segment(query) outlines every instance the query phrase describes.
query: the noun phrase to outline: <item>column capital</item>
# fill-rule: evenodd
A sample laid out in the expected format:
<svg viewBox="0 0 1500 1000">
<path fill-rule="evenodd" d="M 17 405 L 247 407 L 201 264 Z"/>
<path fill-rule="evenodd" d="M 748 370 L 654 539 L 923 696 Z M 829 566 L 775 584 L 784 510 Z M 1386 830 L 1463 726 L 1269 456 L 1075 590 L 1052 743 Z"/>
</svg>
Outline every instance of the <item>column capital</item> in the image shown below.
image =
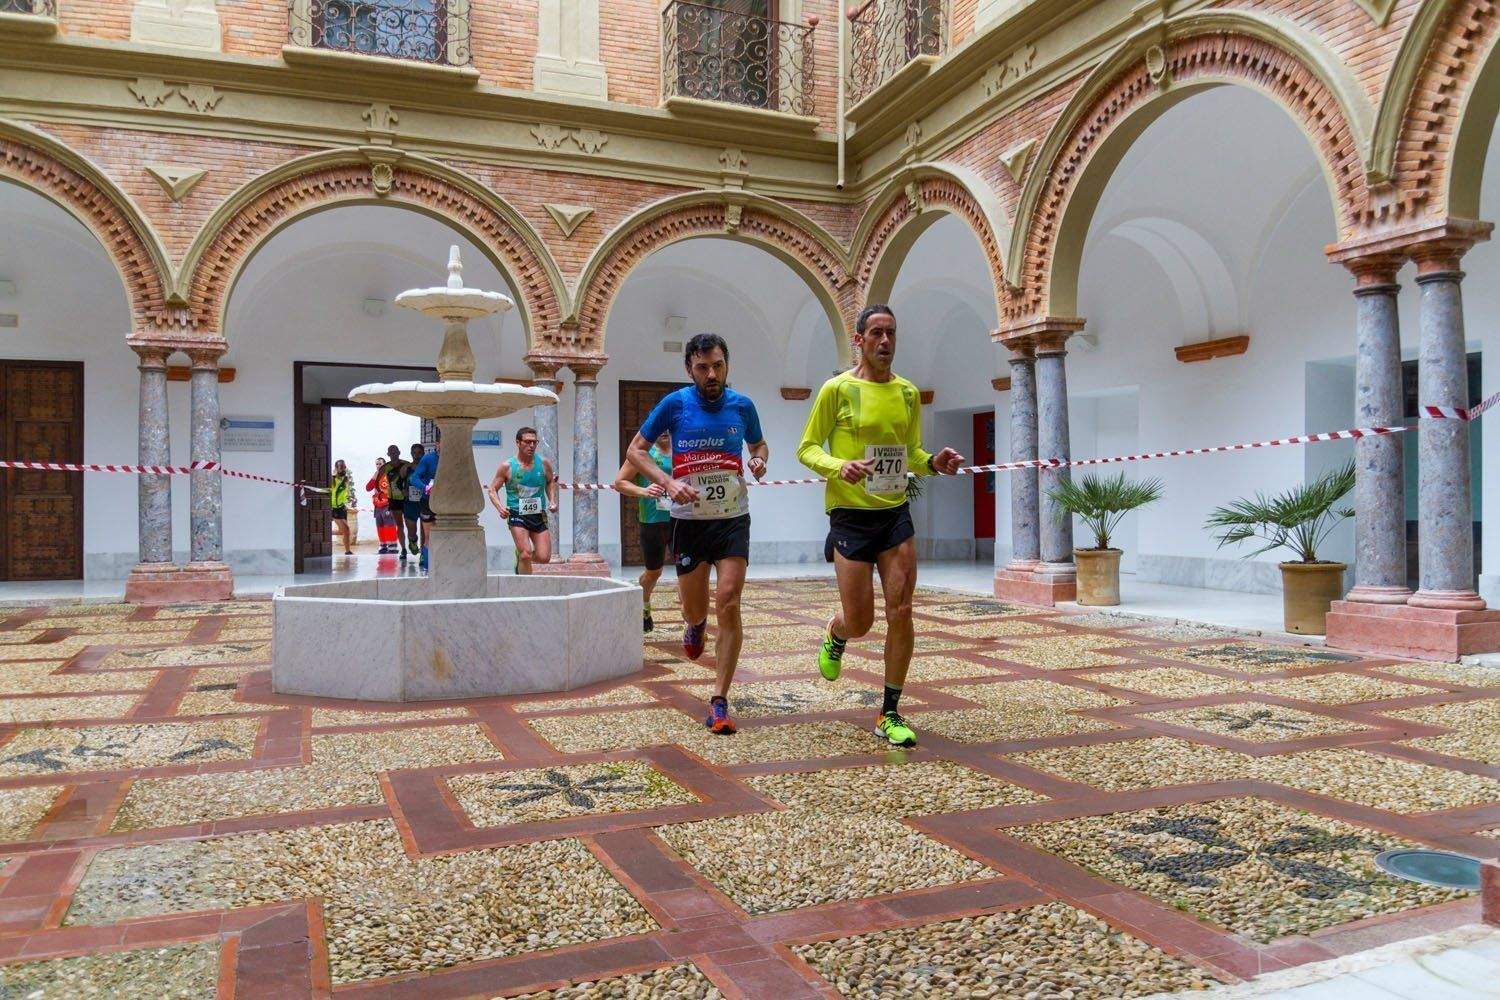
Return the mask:
<svg viewBox="0 0 1500 1000">
<path fill-rule="evenodd" d="M 1406 253 L 1398 251 L 1380 251 L 1344 257 L 1334 261 L 1345 267 L 1356 280 L 1356 295 L 1399 292 L 1398 273 L 1407 261 Z"/>
<path fill-rule="evenodd" d="M 1477 220 L 1444 217 L 1397 229 L 1368 232 L 1325 248 L 1325 253 L 1330 261 L 1352 267 L 1351 263 L 1367 257 L 1375 262 L 1372 266 L 1381 267 L 1381 257 L 1394 256 L 1402 260 L 1416 260 L 1420 266 L 1423 258 L 1443 261 L 1439 268 L 1456 269 L 1456 261 L 1475 244 L 1489 239 L 1494 224 Z"/>
<path fill-rule="evenodd" d="M 609 358 L 603 355 L 590 357 L 569 359 L 567 366 L 573 373 L 575 382 L 597 382 L 598 374 L 607 363 Z"/>
<path fill-rule="evenodd" d="M 1032 317 L 1003 325 L 997 332 L 998 342 L 1009 348 L 1013 344 L 1027 344 L 1038 355 L 1065 353 L 1065 342 L 1068 337 L 1084 329 L 1085 319 L 1069 317 Z"/>
<path fill-rule="evenodd" d="M 1033 337 L 1025 334 L 1006 338 L 1001 330 L 992 331 L 991 337 L 992 341 L 1007 351 L 1008 355 L 1007 361 L 1012 365 L 1034 361 L 1036 344 Z"/>
<path fill-rule="evenodd" d="M 168 357 L 179 348 L 175 345 L 158 341 L 133 340 L 127 340 L 128 346 L 138 355 L 138 367 L 143 370 L 165 369 Z"/>
<path fill-rule="evenodd" d="M 219 367 L 219 361 L 228 350 L 227 343 L 221 341 L 217 343 L 209 343 L 197 344 L 180 348 L 189 357 L 192 370 L 197 371 L 217 371 Z"/>
</svg>

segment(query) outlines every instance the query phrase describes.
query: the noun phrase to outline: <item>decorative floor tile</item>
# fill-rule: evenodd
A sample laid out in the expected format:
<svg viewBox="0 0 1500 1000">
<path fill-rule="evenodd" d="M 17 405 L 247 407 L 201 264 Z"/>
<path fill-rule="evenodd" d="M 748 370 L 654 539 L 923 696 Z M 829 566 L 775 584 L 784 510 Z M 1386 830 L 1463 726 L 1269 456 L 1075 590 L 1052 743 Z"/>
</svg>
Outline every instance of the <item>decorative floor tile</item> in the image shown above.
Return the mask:
<svg viewBox="0 0 1500 1000">
<path fill-rule="evenodd" d="M 0 699 L 16 694 L 41 693 L 80 693 L 107 690 L 143 690 L 155 681 L 157 675 L 149 671 L 94 672 L 82 673 L 55 673 L 67 660 L 0 663 Z"/>
<path fill-rule="evenodd" d="M 1007 829 L 1006 833 L 1058 855 L 1097 874 L 1232 930 L 1264 941 L 1460 897 L 1464 894 L 1391 878 L 1374 867 L 1373 856 L 1386 849 L 1416 846 L 1368 829 L 1256 799 L 1246 798 L 1092 817 Z"/>
<path fill-rule="evenodd" d="M 121 634 L 138 633 L 176 633 L 184 635 L 193 627 L 193 621 L 162 619 L 130 620 L 126 617 L 104 616 L 67 616 L 38 619 L 27 623 L 27 628 L 40 630 L 49 629 L 67 629 L 79 636 L 102 633 L 117 633 Z"/>
<path fill-rule="evenodd" d="M 0 723 L 29 723 L 71 719 L 113 718 L 125 715 L 140 701 L 140 694 L 112 696 L 74 696 L 14 699 L 0 699 Z"/>
<path fill-rule="evenodd" d="M 644 761 L 624 761 L 575 766 L 562 766 L 527 770 L 461 775 L 448 779 L 448 784 L 471 821 L 480 828 L 544 821 L 573 816 L 654 809 L 675 805 L 698 803 L 699 799 Z"/>
<path fill-rule="evenodd" d="M 952 619 L 1029 616 L 1036 616 L 1044 613 L 1041 609 L 986 599 L 971 599 L 967 600 L 946 601 L 922 605 L 917 609 L 924 613 Z"/>
<path fill-rule="evenodd" d="M 1500 668 L 1455 663 L 1409 662 L 1377 668 L 1383 673 L 1420 680 L 1430 681 L 1441 684 L 1480 688 L 1500 688 Z"/>
<path fill-rule="evenodd" d="M 1429 706 L 1392 712 L 1394 718 L 1451 728 L 1453 733 L 1407 741 L 1408 745 L 1446 755 L 1474 760 L 1493 765 L 1500 765 L 1500 699 L 1486 699 L 1479 701 Z"/>
<path fill-rule="evenodd" d="M 1143 670 L 1090 672 L 1086 676 L 1088 680 L 1165 700 L 1183 699 L 1234 692 L 1246 692 L 1252 690 L 1249 684 L 1243 681 L 1206 673 L 1185 667 L 1177 668 L 1158 667 Z"/>
<path fill-rule="evenodd" d="M 1128 661 L 1119 656 L 1097 653 L 1098 649 L 1129 645 L 1129 640 L 1116 636 L 1069 636 L 1063 637 L 1021 640 L 1007 646 L 997 654 L 1005 659 L 1043 669 L 1054 670 L 1067 670 L 1120 664 Z"/>
<path fill-rule="evenodd" d="M 14 789 L 0 789 L 0 842 L 22 841 L 27 839 L 35 826 L 52 807 L 60 791 L 57 786 L 34 786 Z"/>
<path fill-rule="evenodd" d="M 31 648 L 46 650 L 50 648 L 69 655 L 91 647 L 102 646 L 135 648 L 146 647 L 157 649 L 186 642 L 189 634 L 186 630 L 167 631 L 153 631 L 93 632 L 65 636 L 52 643 Z"/>
<path fill-rule="evenodd" d="M 913 713 L 912 722 L 920 728 L 964 742 L 974 743 L 1024 740 L 1101 731 L 1118 727 L 1113 723 L 1072 714 L 1072 710 L 1105 707 L 1121 703 L 1118 699 L 1092 691 L 1037 679 L 948 687 L 946 692 L 987 706 L 981 709 Z"/>
<path fill-rule="evenodd" d="M 41 630 L 27 628 L 29 629 L 4 632 L 0 632 L 0 646 L 23 646 L 35 643 L 42 634 Z"/>
<path fill-rule="evenodd" d="M 191 1000 L 216 996 L 219 968 L 219 947 L 215 941 L 159 948 L 146 948 L 47 960 L 0 965 L 0 997 L 35 1000 L 116 1000 L 133 997 Z"/>
<path fill-rule="evenodd" d="M 824 629 L 819 626 L 792 626 L 752 629 L 745 633 L 741 650 L 742 654 L 806 650 L 810 659 L 814 658 L 824 636 Z M 710 636 L 708 649 L 712 651 L 715 638 Z"/>
<path fill-rule="evenodd" d="M 78 603 L 74 604 L 59 604 L 46 606 L 45 615 L 53 618 L 107 616 L 121 617 L 130 615 L 140 609 L 137 605 L 122 603 Z M 22 609 L 6 609 L 17 611 Z"/>
<path fill-rule="evenodd" d="M 1253 689 L 1267 694 L 1321 704 L 1346 704 L 1432 694 L 1432 688 L 1400 683 L 1357 674 L 1331 673 L 1300 678 L 1257 682 Z"/>
<path fill-rule="evenodd" d="M 699 726 L 679 744 L 714 764 L 731 765 L 824 758 L 888 752 L 890 748 L 885 738 L 873 735 L 873 714 L 869 729 L 843 721 L 800 723 L 743 729 L 733 737 L 714 736 Z"/>
<path fill-rule="evenodd" d="M 1206 988 L 1216 981 L 1205 973 L 1065 903 L 1057 902 L 1010 911 L 797 946 L 793 949 L 845 997 L 950 996 L 1009 998 L 1032 997 L 1133 997 Z"/>
<path fill-rule="evenodd" d="M 950 656 L 938 656 L 925 655 L 912 658 L 906 677 L 906 685 L 943 680 L 968 679 L 987 679 L 1012 675 L 1002 664 L 983 665 L 974 661 Z M 846 667 L 862 669 L 883 675 L 883 662 L 850 658 L 843 661 Z"/>
<path fill-rule="evenodd" d="M 1004 638 L 1018 636 L 1030 637 L 1059 635 L 1062 631 L 1048 625 L 1027 621 L 1008 621 L 1001 618 L 954 624 L 938 624 L 922 623 L 923 627 L 930 625 L 931 630 L 973 638 Z"/>
<path fill-rule="evenodd" d="M 80 728 L 22 730 L 14 739 L 0 746 L 0 775 L 62 774 L 179 764 L 194 764 L 248 758 L 253 750 L 259 725 L 255 719 L 229 719 L 213 722 L 99 726 Z"/>
<path fill-rule="evenodd" d="M 1115 629 L 1128 628 L 1157 620 L 1139 616 L 1121 613 L 1093 612 L 1084 614 L 1059 616 L 1056 621 L 1072 626 L 1093 629 Z M 1139 634 L 1132 630 L 1131 635 Z"/>
<path fill-rule="evenodd" d="M 163 649 L 122 650 L 109 654 L 101 664 L 102 668 L 196 666 L 223 663 L 269 663 L 271 658 L 271 642 L 245 642 L 241 643 L 218 643 L 176 646 Z"/>
<path fill-rule="evenodd" d="M 620 998 L 624 1000 L 649 1000 L 654 997 L 669 1000 L 721 1000 L 723 995 L 696 966 L 688 963 L 660 969 L 647 973 L 639 973 L 603 979 L 599 981 L 520 995 L 513 1000 L 602 1000 L 606 998 Z"/>
<path fill-rule="evenodd" d="M 1177 623 L 1179 624 L 1166 624 L 1132 630 L 1130 635 L 1170 642 L 1183 642 L 1233 638 L 1235 633 L 1230 630 L 1201 625 Z"/>
<path fill-rule="evenodd" d="M 1236 642 L 1178 649 L 1162 655 L 1247 672 L 1275 672 L 1350 662 L 1358 658 L 1307 647 L 1290 647 L 1241 640 Z"/>
<path fill-rule="evenodd" d="M 879 816 L 898 818 L 969 810 L 1040 801 L 1044 798 L 1026 789 L 949 761 L 926 761 L 913 763 L 880 765 L 751 777 L 746 780 L 759 792 L 792 809 L 828 813 L 839 813 L 854 817 Z"/>
<path fill-rule="evenodd" d="M 426 708 L 417 705 L 405 709 L 383 710 L 350 710 L 313 708 L 311 714 L 311 726 L 326 728 L 375 724 L 402 723 L 418 720 L 467 717 L 471 714 L 468 709 L 460 707 Z"/>
<path fill-rule="evenodd" d="M 1034 751 L 1013 755 L 1011 759 L 1023 765 L 1104 790 L 1113 791 L 1254 777 L 1250 771 L 1252 759 L 1246 755 L 1168 738 L 1156 738 L 1084 747 L 1066 747 Z"/>
<path fill-rule="evenodd" d="M 1255 776 L 1264 780 L 1366 806 L 1401 813 L 1424 812 L 1500 801 L 1500 781 L 1351 749 L 1328 749 L 1262 758 L 1254 763 Z"/>
<path fill-rule="evenodd" d="M 945 689 L 947 693 L 994 708 L 1012 710 L 1018 713 L 1033 712 L 1063 713 L 1071 710 L 1092 709 L 1116 706 L 1124 703 L 1121 699 L 1092 690 L 1042 679 L 1024 679 L 982 684 L 955 685 Z"/>
<path fill-rule="evenodd" d="M 562 753 L 583 753 L 610 750 L 620 750 L 693 741 L 703 729 L 701 725 L 675 709 L 655 708 L 577 716 L 559 716 L 532 718 L 526 723 Z"/>
<path fill-rule="evenodd" d="M 880 689 L 858 682 L 847 680 L 831 683 L 821 680 L 745 682 L 733 686 L 729 698 L 732 714 L 746 718 L 848 710 L 867 710 L 872 716 L 881 707 L 883 695 Z M 706 703 L 715 690 L 714 684 L 685 685 L 685 690 Z"/>
<path fill-rule="evenodd" d="M 1237 703 L 1151 713 L 1142 717 L 1213 734 L 1259 742 L 1286 741 L 1316 736 L 1360 731 L 1368 728 L 1357 723 L 1280 706 L 1255 702 Z"/>
<path fill-rule="evenodd" d="M 656 703 L 656 698 L 649 692 L 635 686 L 626 686 L 611 689 L 585 697 L 579 696 L 550 698 L 545 700 L 520 702 L 513 707 L 519 712 L 526 713 L 558 710 Z"/>
<path fill-rule="evenodd" d="M 242 601 L 204 602 L 183 603 L 159 608 L 156 613 L 157 618 L 189 617 L 194 618 L 211 615 L 237 616 L 244 615 L 269 615 L 273 613 L 273 605 L 271 600 L 244 600 Z"/>
<path fill-rule="evenodd" d="M 239 682 L 237 678 L 210 678 L 203 675 L 208 671 L 199 671 L 181 700 L 175 714 L 181 716 L 191 716 L 271 711 L 272 706 L 235 701 Z"/>
<path fill-rule="evenodd" d="M 787 811 L 744 815 L 657 828 L 662 839 L 748 913 L 765 913 L 996 876 L 981 864 L 889 817 L 866 816 L 856 823 L 840 813 L 795 809 Z"/>
<path fill-rule="evenodd" d="M 383 794 L 378 776 L 382 771 L 502 759 L 477 726 L 444 726 L 375 733 L 314 734 L 311 738 L 311 765 L 134 781 L 111 827 L 117 832 L 215 821 L 238 817 L 281 813 L 382 802 Z"/>
<path fill-rule="evenodd" d="M 246 627 L 226 628 L 220 631 L 215 639 L 221 642 L 268 641 L 273 638 L 273 630 L 268 624 L 263 627 Z"/>
<path fill-rule="evenodd" d="M 392 822 L 383 820 L 106 850 L 93 859 L 74 895 L 66 924 L 110 924 L 130 917 L 245 906 L 323 896 L 331 974 L 335 985 L 399 973 L 428 971 L 462 963 L 654 930 L 655 921 L 578 840 L 555 840 L 418 859 L 408 857 Z"/>
</svg>

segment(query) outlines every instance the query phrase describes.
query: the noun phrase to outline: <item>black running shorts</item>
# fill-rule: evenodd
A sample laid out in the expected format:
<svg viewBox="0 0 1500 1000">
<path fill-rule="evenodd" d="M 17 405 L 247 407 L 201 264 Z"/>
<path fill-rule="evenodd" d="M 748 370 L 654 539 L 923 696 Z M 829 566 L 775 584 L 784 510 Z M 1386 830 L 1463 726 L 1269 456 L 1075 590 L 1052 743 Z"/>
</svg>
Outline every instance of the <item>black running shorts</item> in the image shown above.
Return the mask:
<svg viewBox="0 0 1500 1000">
<path fill-rule="evenodd" d="M 825 559 L 833 563 L 835 551 L 849 560 L 875 564 L 878 555 L 896 547 L 915 535 L 908 503 L 898 507 L 884 510 L 839 508 L 830 511 L 830 529 L 825 546 Z"/>
<path fill-rule="evenodd" d="M 513 512 L 506 522 L 510 528 L 522 528 L 532 534 L 547 532 L 549 527 L 546 514 L 522 515 Z"/>
<path fill-rule="evenodd" d="M 672 521 L 667 520 L 657 522 L 639 523 L 640 540 L 646 569 L 650 571 L 662 570 L 665 562 L 671 539 Z"/>
<path fill-rule="evenodd" d="M 723 559 L 737 557 L 749 560 L 750 514 L 735 517 L 716 519 L 672 519 L 672 549 L 676 556 L 676 566 L 679 574 L 691 573 L 702 563 L 713 564 Z"/>
</svg>

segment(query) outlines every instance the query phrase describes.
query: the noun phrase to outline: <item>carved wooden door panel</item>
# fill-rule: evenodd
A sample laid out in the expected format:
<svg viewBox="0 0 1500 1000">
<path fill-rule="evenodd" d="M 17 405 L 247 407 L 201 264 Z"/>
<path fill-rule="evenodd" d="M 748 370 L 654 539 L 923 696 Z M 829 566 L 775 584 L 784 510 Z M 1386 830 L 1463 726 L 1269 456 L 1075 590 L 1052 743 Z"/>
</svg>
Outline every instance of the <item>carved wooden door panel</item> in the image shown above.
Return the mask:
<svg viewBox="0 0 1500 1000">
<path fill-rule="evenodd" d="M 4 520 L 2 559 L 5 580 L 81 579 L 83 575 L 83 475 L 78 473 L 5 470 L 0 500 Z M 75 362 L 0 361 L 5 454 L 9 458 L 32 461 L 83 462 L 83 365 Z"/>
<path fill-rule="evenodd" d="M 661 398 L 682 386 L 677 383 L 651 382 L 622 382 L 619 389 L 620 429 L 619 449 L 613 466 L 603 459 L 600 464 L 600 479 L 608 483 L 625 458 L 626 450 L 630 441 Z M 637 502 L 634 498 L 620 497 L 620 515 L 622 550 L 622 565 L 639 566 L 644 564 L 638 529 Z"/>
<path fill-rule="evenodd" d="M 325 488 L 331 476 L 331 408 L 325 404 L 299 404 L 299 412 L 302 423 L 296 466 L 296 478 L 300 481 Z M 328 494 L 308 492 L 306 505 L 298 508 L 298 553 L 296 572 L 303 572 L 305 559 L 332 556 L 332 521 Z"/>
</svg>

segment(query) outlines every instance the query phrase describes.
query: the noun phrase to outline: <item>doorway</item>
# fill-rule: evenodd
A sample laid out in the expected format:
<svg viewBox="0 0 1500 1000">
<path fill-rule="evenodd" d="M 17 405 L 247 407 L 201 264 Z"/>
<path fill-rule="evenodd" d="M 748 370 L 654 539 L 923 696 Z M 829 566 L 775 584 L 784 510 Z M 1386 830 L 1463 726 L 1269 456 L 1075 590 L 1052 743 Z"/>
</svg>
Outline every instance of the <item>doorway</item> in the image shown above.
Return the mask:
<svg viewBox="0 0 1500 1000">
<path fill-rule="evenodd" d="M 79 473 L 4 469 L 4 489 L 0 493 L 0 511 L 5 529 L 0 535 L 0 578 L 11 581 L 72 580 L 83 578 L 83 475 Z M 0 426 L 3 430 L 5 455 L 9 459 L 42 462 L 81 463 L 83 459 L 84 398 L 82 362 L 0 361 Z"/>
<path fill-rule="evenodd" d="M 995 537 L 996 485 L 996 473 L 988 473 L 973 476 L 973 536 L 976 540 L 985 539 L 993 541 Z M 993 410 L 976 412 L 972 415 L 973 423 L 973 465 L 986 465 L 995 463 L 995 416 Z"/>
<path fill-rule="evenodd" d="M 685 383 L 657 382 L 626 382 L 619 383 L 619 448 L 617 465 L 623 463 L 628 445 L 651 411 L 664 396 L 682 387 Z M 620 514 L 622 557 L 621 566 L 639 566 L 644 564 L 644 557 L 640 544 L 639 533 L 634 529 L 637 523 L 635 498 L 620 496 Z"/>
</svg>

